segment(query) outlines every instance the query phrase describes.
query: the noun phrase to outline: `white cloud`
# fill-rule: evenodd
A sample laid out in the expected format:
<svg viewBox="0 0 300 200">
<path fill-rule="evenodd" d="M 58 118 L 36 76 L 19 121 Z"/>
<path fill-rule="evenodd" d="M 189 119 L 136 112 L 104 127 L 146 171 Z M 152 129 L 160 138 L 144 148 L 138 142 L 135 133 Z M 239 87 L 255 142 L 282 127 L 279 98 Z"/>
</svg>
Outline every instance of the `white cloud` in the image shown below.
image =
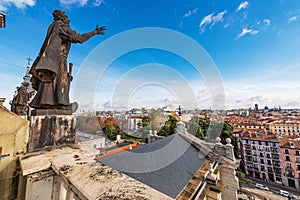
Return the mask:
<svg viewBox="0 0 300 200">
<path fill-rule="evenodd" d="M 94 5 L 94 6 L 98 7 L 99 6 L 103 3 L 104 3 L 104 0 L 95 0 Z"/>
<path fill-rule="evenodd" d="M 240 11 L 240 10 L 244 9 L 249 6 L 249 4 L 246 0 L 245 2 L 242 2 L 236 10 L 236 12 Z"/>
<path fill-rule="evenodd" d="M 199 27 L 203 27 L 203 26 L 212 22 L 212 20 L 214 13 L 212 13 L 208 15 L 204 17 L 203 17 L 200 23 Z"/>
<path fill-rule="evenodd" d="M 224 16 L 227 12 L 227 10 L 222 11 L 224 12 L 217 13 L 215 16 L 214 13 L 212 13 L 202 18 L 201 23 L 200 21 L 199 27 L 202 28 L 202 33 L 204 30 L 206 25 L 211 24 L 210 27 L 211 29 L 216 23 L 221 22 L 224 20 Z"/>
<path fill-rule="evenodd" d="M 1 1 L 0 2 L 0 10 L 5 11 L 12 5 L 15 5 L 17 8 L 22 9 L 26 8 L 26 6 L 34 6 L 35 4 L 35 0 L 3 0 Z"/>
<path fill-rule="evenodd" d="M 264 19 L 263 22 L 265 25 L 269 26 L 271 22 L 269 19 Z"/>
<path fill-rule="evenodd" d="M 218 22 L 222 22 L 224 19 L 223 15 L 224 16 L 227 12 L 227 10 L 223 10 L 225 11 L 219 13 L 215 16 L 213 16 L 212 23 L 211 27 L 212 26 L 214 25 Z"/>
<path fill-rule="evenodd" d="M 224 25 L 224 28 L 227 28 L 232 24 L 228 23 Z"/>
<path fill-rule="evenodd" d="M 242 32 L 238 35 L 239 38 L 245 36 L 247 34 L 249 34 L 254 35 L 259 33 L 259 31 L 251 29 L 243 28 Z"/>
<path fill-rule="evenodd" d="M 298 20 L 299 16 L 292 16 L 294 17 L 290 17 L 288 21 L 288 23 L 290 23 Z"/>
<path fill-rule="evenodd" d="M 80 6 L 82 7 L 86 5 L 87 4 L 87 0 L 59 0 L 62 5 L 66 6 L 70 6 L 75 4 Z"/>
<path fill-rule="evenodd" d="M 192 15 L 197 13 L 198 9 L 199 8 L 194 8 L 193 10 L 189 10 L 188 12 L 184 14 L 182 18 L 186 18 L 191 16 Z"/>
</svg>

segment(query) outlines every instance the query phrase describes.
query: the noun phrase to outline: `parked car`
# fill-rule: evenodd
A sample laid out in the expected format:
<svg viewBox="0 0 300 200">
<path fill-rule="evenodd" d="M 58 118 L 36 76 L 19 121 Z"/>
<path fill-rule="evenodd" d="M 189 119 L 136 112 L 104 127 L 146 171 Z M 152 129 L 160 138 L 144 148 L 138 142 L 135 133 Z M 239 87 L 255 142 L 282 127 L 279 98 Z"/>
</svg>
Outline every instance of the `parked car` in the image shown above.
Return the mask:
<svg viewBox="0 0 300 200">
<path fill-rule="evenodd" d="M 288 192 L 284 190 L 280 190 L 279 193 L 281 195 L 287 197 L 289 196 L 289 192 Z"/>
<path fill-rule="evenodd" d="M 267 190 L 268 192 L 269 188 L 268 187 L 258 183 L 256 183 L 255 187 L 263 190 Z"/>
<path fill-rule="evenodd" d="M 294 200 L 299 200 L 299 198 L 296 198 L 298 197 L 292 194 L 290 194 L 289 197 L 289 199 Z"/>
</svg>

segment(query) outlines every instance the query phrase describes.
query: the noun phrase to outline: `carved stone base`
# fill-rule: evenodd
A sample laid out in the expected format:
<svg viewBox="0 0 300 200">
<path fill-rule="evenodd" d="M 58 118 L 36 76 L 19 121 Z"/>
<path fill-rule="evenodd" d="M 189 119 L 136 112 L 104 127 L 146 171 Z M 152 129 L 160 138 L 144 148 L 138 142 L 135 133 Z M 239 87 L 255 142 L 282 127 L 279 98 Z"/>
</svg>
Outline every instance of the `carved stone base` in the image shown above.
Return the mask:
<svg viewBox="0 0 300 200">
<path fill-rule="evenodd" d="M 54 147 L 65 144 L 75 144 L 75 136 L 76 132 L 75 128 L 76 124 L 76 118 L 72 115 L 45 115 L 43 116 L 31 116 L 30 119 L 31 123 L 30 132 L 29 138 L 28 151 L 32 151 L 46 147 Z"/>
<path fill-rule="evenodd" d="M 61 109 L 35 109 L 31 111 L 31 116 L 36 116 L 51 115 L 72 115 L 72 110 L 70 109 L 63 110 Z"/>
</svg>

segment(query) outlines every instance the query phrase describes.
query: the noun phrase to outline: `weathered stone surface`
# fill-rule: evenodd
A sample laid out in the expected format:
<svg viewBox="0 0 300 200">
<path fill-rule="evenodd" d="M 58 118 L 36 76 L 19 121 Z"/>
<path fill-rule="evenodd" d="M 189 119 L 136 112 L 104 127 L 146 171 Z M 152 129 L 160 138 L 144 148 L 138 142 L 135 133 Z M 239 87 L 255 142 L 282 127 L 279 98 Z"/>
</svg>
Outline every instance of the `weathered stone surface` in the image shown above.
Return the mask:
<svg viewBox="0 0 300 200">
<path fill-rule="evenodd" d="M 67 110 L 51 109 L 36 109 L 31 111 L 31 116 L 36 116 L 51 115 L 70 115 L 72 114 L 72 110 L 71 109 Z"/>
<path fill-rule="evenodd" d="M 29 141 L 28 148 L 29 151 L 32 151 L 46 147 L 54 147 L 65 144 L 75 144 L 75 135 L 76 131 L 75 129 L 76 121 L 74 115 L 45 115 L 43 116 L 31 116 L 30 118 L 31 124 Z"/>
<path fill-rule="evenodd" d="M 18 116 L 10 111 L 4 107 L 0 105 L 0 155 L 2 155 L 0 159 L 0 200 L 13 199 L 21 199 L 22 194 L 24 191 L 22 187 L 22 181 L 19 176 L 18 156 L 22 154 L 26 153 L 29 134 L 29 121 Z M 4 102 L 4 98 L 0 98 L 0 103 L 2 99 Z"/>
</svg>

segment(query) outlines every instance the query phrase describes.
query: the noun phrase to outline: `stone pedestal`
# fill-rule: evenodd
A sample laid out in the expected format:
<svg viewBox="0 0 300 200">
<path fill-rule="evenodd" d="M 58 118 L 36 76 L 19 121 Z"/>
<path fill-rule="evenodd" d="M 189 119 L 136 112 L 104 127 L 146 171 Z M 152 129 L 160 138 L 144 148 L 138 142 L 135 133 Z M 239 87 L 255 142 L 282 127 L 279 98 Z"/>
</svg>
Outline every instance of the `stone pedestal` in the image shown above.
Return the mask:
<svg viewBox="0 0 300 200">
<path fill-rule="evenodd" d="M 46 147 L 54 147 L 65 144 L 75 144 L 75 136 L 76 132 L 75 128 L 76 124 L 76 118 L 72 115 L 40 115 L 38 116 L 31 116 L 30 119 L 31 123 L 29 140 L 28 147 L 28 152 L 32 151 Z"/>
</svg>

